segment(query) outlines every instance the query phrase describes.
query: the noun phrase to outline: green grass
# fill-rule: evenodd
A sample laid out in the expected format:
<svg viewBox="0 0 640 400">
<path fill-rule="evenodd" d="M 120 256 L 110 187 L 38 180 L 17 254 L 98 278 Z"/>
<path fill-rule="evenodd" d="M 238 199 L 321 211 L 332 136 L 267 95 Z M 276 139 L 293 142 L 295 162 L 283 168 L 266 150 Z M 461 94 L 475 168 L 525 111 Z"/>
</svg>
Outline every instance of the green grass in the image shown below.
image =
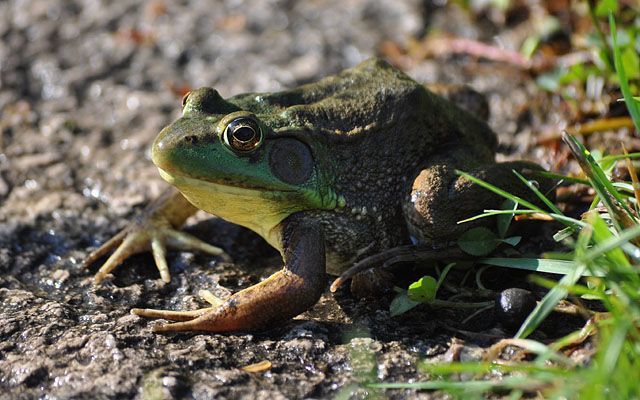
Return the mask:
<svg viewBox="0 0 640 400">
<path fill-rule="evenodd" d="M 586 50 L 593 55 L 592 63 L 578 62 L 571 65 L 560 66 L 546 73 L 539 75 L 536 81 L 541 88 L 563 96 L 567 102 L 576 102 L 576 89 L 583 88 L 588 80 L 599 76 L 610 82 L 620 82 L 622 91 L 624 83 L 619 78 L 620 65 L 625 68 L 626 76 L 634 80 L 640 78 L 640 56 L 636 44 L 637 38 L 640 34 L 640 21 L 633 13 L 633 7 L 628 7 L 625 11 L 623 19 L 627 22 L 617 33 L 615 37 L 608 37 L 601 27 L 602 20 L 612 13 L 622 14 L 622 9 L 617 0 L 589 0 L 580 2 L 575 2 L 575 6 L 586 5 L 593 28 L 590 33 L 573 40 L 581 43 L 581 49 Z M 617 60 L 614 52 L 618 52 Z"/>
<path fill-rule="evenodd" d="M 549 286 L 549 290 L 520 328 L 510 344 L 524 349 L 534 357 L 530 361 L 507 365 L 496 363 L 497 354 L 489 351 L 486 360 L 479 362 L 422 364 L 421 369 L 432 377 L 429 381 L 409 383 L 376 383 L 368 386 L 379 389 L 413 389 L 446 391 L 456 398 L 480 398 L 488 393 L 497 393 L 508 398 L 519 398 L 526 394 L 534 393 L 547 398 L 590 399 L 640 399 L 640 247 L 639 200 L 634 197 L 634 182 L 613 182 L 610 175 L 615 163 L 626 156 L 608 156 L 597 159 L 575 138 L 565 133 L 563 139 L 579 163 L 586 177 L 578 182 L 589 184 L 597 194 L 590 210 L 579 219 L 568 217 L 532 185 L 531 189 L 545 206 L 540 207 L 462 172 L 460 174 L 511 201 L 510 205 L 501 210 L 488 210 L 472 219 L 519 214 L 546 215 L 566 227 L 554 237 L 571 247 L 572 251 L 549 258 L 534 259 L 486 258 L 478 262 L 499 266 L 560 274 L 562 278 L 555 282 L 540 278 L 535 281 Z M 591 317 L 580 331 L 546 344 L 527 339 L 554 310 L 560 301 L 572 296 L 597 302 L 606 312 L 591 311 Z M 612 45 L 610 49 L 617 79 L 636 128 L 640 134 L 640 106 L 632 94 L 614 19 L 610 15 Z M 592 333 L 597 350 L 595 354 L 585 365 L 572 362 L 562 352 L 563 348 Z M 499 241 L 508 242 L 503 236 L 507 229 L 502 227 L 501 234 L 492 236 L 480 231 L 461 242 L 461 247 L 468 246 L 476 254 L 491 252 Z M 443 279 L 442 275 L 435 288 L 434 296 Z M 433 297 L 425 296 L 427 302 L 435 301 Z M 636 158 L 639 154 L 631 154 L 628 158 Z M 517 175 L 527 184 L 526 178 Z"/>
</svg>

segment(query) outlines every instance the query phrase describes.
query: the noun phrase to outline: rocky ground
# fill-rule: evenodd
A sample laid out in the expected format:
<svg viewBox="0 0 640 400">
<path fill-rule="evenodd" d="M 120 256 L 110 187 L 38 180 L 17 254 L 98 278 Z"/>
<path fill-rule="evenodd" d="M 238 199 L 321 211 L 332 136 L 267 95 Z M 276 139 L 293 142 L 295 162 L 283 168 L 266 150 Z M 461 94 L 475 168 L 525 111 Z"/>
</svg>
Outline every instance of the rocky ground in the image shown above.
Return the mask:
<svg viewBox="0 0 640 400">
<path fill-rule="evenodd" d="M 315 308 L 285 325 L 261 334 L 216 335 L 198 334 L 162 335 L 151 333 L 149 321 L 128 314 L 132 307 L 187 309 L 202 305 L 195 294 L 204 287 L 223 295 L 261 280 L 279 267 L 279 256 L 252 233 L 219 220 L 194 219 L 188 230 L 224 248 L 236 262 L 228 263 L 200 254 L 170 252 L 172 283 L 162 285 L 150 255 L 133 256 L 99 287 L 92 284 L 93 269 L 82 269 L 81 262 L 91 250 L 117 232 L 165 187 L 149 157 L 149 145 L 159 130 L 179 115 L 181 96 L 186 89 L 212 85 L 224 96 L 247 91 L 271 91 L 315 80 L 380 53 L 381 45 L 388 41 L 403 43 L 422 34 L 428 26 L 438 26 L 469 38 L 486 38 L 461 10 L 437 8 L 424 1 L 382 1 L 372 0 L 139 2 L 135 1 L 14 1 L 0 2 L 0 307 L 0 398 L 80 398 L 103 399 L 144 398 L 322 398 L 343 395 L 358 398 L 383 394 L 366 390 L 360 383 L 375 381 L 414 381 L 427 378 L 417 371 L 417 361 L 446 353 L 456 333 L 448 323 L 459 318 L 445 310 L 422 310 L 391 320 L 388 310 L 389 299 L 355 300 L 346 290 L 333 295 L 327 292 Z M 525 156 L 545 161 L 529 147 L 532 121 L 550 117 L 540 116 L 522 120 L 520 111 L 535 89 L 522 70 L 464 58 L 415 62 L 406 69 L 418 81 L 468 83 L 486 94 L 492 108 L 491 126 L 500 133 L 502 158 Z M 385 395 L 397 399 L 409 395 L 431 399 L 433 394 L 391 390 Z M 476 330 L 501 334 L 489 314 Z M 272 367 L 260 372 L 245 372 L 242 367 L 268 360 Z M 476 338 L 470 344 L 487 344 Z"/>
</svg>

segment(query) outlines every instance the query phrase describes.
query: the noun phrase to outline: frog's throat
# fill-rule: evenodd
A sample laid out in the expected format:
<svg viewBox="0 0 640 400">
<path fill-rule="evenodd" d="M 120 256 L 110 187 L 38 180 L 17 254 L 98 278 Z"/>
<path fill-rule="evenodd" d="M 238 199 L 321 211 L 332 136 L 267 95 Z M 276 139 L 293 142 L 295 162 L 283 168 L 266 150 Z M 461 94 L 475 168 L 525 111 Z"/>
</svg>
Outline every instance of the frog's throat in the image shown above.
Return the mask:
<svg viewBox="0 0 640 400">
<path fill-rule="evenodd" d="M 270 245 L 282 252 L 282 248 L 279 224 L 291 214 L 305 209 L 301 203 L 295 199 L 296 192 L 293 192 L 246 188 L 219 184 L 199 179 L 178 175 L 173 175 L 159 168 L 160 176 L 179 190 L 188 201 L 198 208 L 231 222 L 248 228 L 262 236 Z"/>
</svg>

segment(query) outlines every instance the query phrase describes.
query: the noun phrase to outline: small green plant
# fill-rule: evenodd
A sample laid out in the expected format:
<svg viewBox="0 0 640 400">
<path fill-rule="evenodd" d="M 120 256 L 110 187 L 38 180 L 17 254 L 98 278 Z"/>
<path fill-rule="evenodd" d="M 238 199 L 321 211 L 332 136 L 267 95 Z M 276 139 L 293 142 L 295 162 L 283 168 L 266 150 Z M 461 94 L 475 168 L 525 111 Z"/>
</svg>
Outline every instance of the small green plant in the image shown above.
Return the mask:
<svg viewBox="0 0 640 400">
<path fill-rule="evenodd" d="M 418 305 L 424 303 L 434 307 L 461 308 L 480 308 L 482 309 L 493 306 L 493 301 L 477 302 L 463 302 L 442 300 L 436 299 L 437 293 L 450 270 L 456 266 L 455 262 L 446 266 L 439 276 L 438 281 L 430 276 L 424 276 L 417 281 L 411 284 L 407 290 L 395 287 L 397 294 L 390 304 L 390 315 L 393 317 L 404 313 L 412 309 Z"/>
<path fill-rule="evenodd" d="M 457 265 L 452 262 L 440 273 L 437 280 L 430 276 L 424 276 L 410 285 L 406 290 L 395 287 L 397 294 L 390 305 L 390 316 L 396 316 L 404 313 L 423 303 L 438 307 L 461 308 L 479 308 L 483 310 L 494 305 L 489 301 L 475 303 L 446 301 L 436 299 L 438 290 L 442 285 L 449 271 Z M 515 246 L 522 240 L 520 236 L 505 237 L 513 217 L 513 213 L 506 213 L 498 216 L 497 221 L 497 233 L 486 227 L 475 227 L 464 233 L 457 241 L 459 247 L 468 254 L 476 256 L 486 256 L 496 249 L 500 244 Z M 517 207 L 517 203 L 510 199 L 506 199 L 502 205 L 503 210 L 515 211 Z"/>
</svg>

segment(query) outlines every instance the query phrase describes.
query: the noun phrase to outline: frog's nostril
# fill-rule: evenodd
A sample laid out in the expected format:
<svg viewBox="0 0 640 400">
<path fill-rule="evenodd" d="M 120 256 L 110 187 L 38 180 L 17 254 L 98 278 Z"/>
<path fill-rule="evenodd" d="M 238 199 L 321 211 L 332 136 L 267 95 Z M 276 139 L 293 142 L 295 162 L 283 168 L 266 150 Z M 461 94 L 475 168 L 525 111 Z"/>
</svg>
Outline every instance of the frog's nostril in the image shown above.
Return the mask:
<svg viewBox="0 0 640 400">
<path fill-rule="evenodd" d="M 183 138 L 183 140 L 186 142 L 191 144 L 195 144 L 198 143 L 199 138 L 195 135 L 188 135 Z"/>
</svg>

